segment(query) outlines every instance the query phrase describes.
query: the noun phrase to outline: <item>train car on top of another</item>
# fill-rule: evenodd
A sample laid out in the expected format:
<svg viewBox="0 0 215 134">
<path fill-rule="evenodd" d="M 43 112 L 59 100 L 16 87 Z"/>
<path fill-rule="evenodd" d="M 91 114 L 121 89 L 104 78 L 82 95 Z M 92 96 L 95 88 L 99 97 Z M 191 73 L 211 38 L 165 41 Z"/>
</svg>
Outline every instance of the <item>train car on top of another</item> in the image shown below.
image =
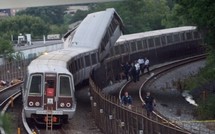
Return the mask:
<svg viewBox="0 0 215 134">
<path fill-rule="evenodd" d="M 53 124 L 61 124 L 65 121 L 72 118 L 76 109 L 76 102 L 74 94 L 75 90 L 75 86 L 84 80 L 89 78 L 89 74 L 92 69 L 100 64 L 100 63 L 108 54 L 111 47 L 122 33 L 122 24 L 121 20 L 117 14 L 114 9 L 107 9 L 107 10 L 94 13 L 88 15 L 76 29 L 72 30 L 66 34 L 64 40 L 65 40 L 64 45 L 65 48 L 60 50 L 51 52 L 47 54 L 43 55 L 32 61 L 28 67 L 23 90 L 22 94 L 23 98 L 24 112 L 27 119 L 34 119 L 37 123 L 42 124 L 46 123 L 51 110 L 52 120 Z"/>
<path fill-rule="evenodd" d="M 66 48 L 69 47 L 84 47 L 91 48 L 95 50 L 97 50 L 97 54 L 99 58 L 99 61 L 103 61 L 109 54 L 109 52 L 111 48 L 122 34 L 123 28 L 123 23 L 120 17 L 117 13 L 114 8 L 109 8 L 104 11 L 96 12 L 97 13 L 88 14 L 87 16 L 81 23 L 78 27 L 78 29 L 76 29 L 75 34 L 70 34 L 72 35 L 68 38 L 67 42 L 64 47 Z"/>
</svg>

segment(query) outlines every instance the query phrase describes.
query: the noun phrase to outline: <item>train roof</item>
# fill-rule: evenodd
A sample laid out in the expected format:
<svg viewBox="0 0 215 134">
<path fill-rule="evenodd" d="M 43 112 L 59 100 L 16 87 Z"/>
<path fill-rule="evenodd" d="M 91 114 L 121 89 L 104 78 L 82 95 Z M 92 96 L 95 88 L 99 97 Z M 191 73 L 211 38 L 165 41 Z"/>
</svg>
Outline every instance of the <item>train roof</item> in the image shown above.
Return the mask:
<svg viewBox="0 0 215 134">
<path fill-rule="evenodd" d="M 89 49 L 85 48 L 66 48 L 68 49 L 64 49 L 56 51 L 51 52 L 40 56 L 36 59 L 32 61 L 28 67 L 28 69 L 29 73 L 46 72 L 56 72 L 56 69 L 58 73 L 69 73 L 69 71 L 67 69 L 67 63 L 71 58 L 76 56 L 82 53 L 89 51 Z"/>
<path fill-rule="evenodd" d="M 121 37 L 117 40 L 117 42 L 121 42 L 125 41 L 130 40 L 140 39 L 146 37 L 157 36 L 170 33 L 182 32 L 185 31 L 194 30 L 197 28 L 194 26 L 185 26 L 181 27 L 169 28 L 167 29 L 157 30 L 145 32 L 138 33 L 126 35 L 119 36 Z"/>
<path fill-rule="evenodd" d="M 108 25 L 112 19 L 114 15 L 117 15 L 114 8 L 109 8 L 104 11 L 88 14 L 76 30 L 76 32 L 73 38 L 72 43 L 72 47 L 81 47 L 79 46 L 85 47 L 89 47 L 95 49 L 97 49 L 104 35 Z"/>
</svg>

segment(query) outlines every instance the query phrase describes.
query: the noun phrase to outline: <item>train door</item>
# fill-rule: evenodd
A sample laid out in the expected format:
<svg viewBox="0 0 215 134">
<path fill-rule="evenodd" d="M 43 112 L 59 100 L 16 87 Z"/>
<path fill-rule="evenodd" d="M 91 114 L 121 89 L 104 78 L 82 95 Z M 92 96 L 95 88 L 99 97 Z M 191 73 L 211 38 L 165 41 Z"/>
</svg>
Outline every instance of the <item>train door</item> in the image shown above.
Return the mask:
<svg viewBox="0 0 215 134">
<path fill-rule="evenodd" d="M 57 76 L 56 74 L 52 74 L 48 73 L 46 74 L 45 75 L 45 83 L 44 98 L 44 108 L 45 110 L 48 109 L 56 110 L 56 101 L 55 97 L 56 95 L 56 80 Z"/>
</svg>

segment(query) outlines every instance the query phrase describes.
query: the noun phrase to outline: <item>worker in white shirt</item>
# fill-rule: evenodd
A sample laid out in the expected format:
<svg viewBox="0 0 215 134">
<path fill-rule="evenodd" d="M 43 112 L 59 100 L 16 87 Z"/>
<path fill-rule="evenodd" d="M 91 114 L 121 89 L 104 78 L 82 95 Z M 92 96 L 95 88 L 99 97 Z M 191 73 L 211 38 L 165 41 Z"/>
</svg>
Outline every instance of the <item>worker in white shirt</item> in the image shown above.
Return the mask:
<svg viewBox="0 0 215 134">
<path fill-rule="evenodd" d="M 145 67 L 147 69 L 147 73 L 150 74 L 149 67 L 149 63 L 150 63 L 148 59 L 147 58 L 146 56 L 144 64 L 143 72 L 144 74 Z"/>
<path fill-rule="evenodd" d="M 141 73 L 143 74 L 144 64 L 144 59 L 143 58 L 140 58 L 139 57 L 138 62 L 140 66 Z"/>
</svg>

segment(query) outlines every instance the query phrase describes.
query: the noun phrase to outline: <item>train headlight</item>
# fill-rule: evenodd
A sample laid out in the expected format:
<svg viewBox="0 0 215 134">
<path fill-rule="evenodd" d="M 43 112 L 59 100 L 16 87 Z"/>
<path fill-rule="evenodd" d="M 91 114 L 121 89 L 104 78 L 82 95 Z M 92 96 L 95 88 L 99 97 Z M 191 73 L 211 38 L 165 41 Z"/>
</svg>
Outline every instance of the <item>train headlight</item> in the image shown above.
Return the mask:
<svg viewBox="0 0 215 134">
<path fill-rule="evenodd" d="M 34 103 L 31 101 L 29 102 L 29 106 L 33 106 Z"/>
<path fill-rule="evenodd" d="M 64 107 L 66 105 L 64 103 L 60 103 L 60 107 Z"/>
<path fill-rule="evenodd" d="M 67 103 L 66 105 L 67 107 L 71 107 L 71 103 Z"/>
<path fill-rule="evenodd" d="M 35 105 L 36 106 L 40 106 L 40 102 L 36 102 Z"/>
</svg>

